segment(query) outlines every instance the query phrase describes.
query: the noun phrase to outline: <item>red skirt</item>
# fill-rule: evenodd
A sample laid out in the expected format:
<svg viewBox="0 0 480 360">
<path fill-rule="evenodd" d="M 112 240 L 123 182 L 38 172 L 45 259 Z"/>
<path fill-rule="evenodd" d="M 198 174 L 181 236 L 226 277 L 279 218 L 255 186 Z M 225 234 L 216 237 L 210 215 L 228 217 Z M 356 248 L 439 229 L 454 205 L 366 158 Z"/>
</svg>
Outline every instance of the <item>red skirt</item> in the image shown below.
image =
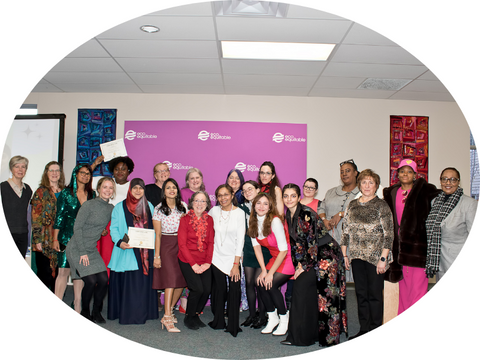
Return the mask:
<svg viewBox="0 0 480 360">
<path fill-rule="evenodd" d="M 152 289 L 183 288 L 187 286 L 186 282 L 181 271 L 178 261 L 178 240 L 177 235 L 162 235 L 161 238 L 160 252 L 161 262 L 161 268 L 153 268 L 153 278 Z"/>
</svg>

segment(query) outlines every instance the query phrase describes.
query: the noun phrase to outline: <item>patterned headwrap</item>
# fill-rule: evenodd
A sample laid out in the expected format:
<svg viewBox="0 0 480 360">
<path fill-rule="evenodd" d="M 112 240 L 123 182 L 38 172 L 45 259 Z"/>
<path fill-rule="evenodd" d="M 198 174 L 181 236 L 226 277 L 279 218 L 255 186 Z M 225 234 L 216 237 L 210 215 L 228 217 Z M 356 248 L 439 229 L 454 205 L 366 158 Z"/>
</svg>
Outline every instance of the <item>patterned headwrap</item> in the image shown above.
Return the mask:
<svg viewBox="0 0 480 360">
<path fill-rule="evenodd" d="M 126 199 L 126 204 L 129 211 L 133 214 L 134 222 L 135 227 L 139 227 L 144 228 L 148 227 L 148 221 L 147 212 L 148 202 L 145 196 L 139 199 L 135 198 L 132 193 L 132 188 L 139 185 L 145 190 L 145 184 L 143 180 L 139 178 L 136 178 L 132 180 L 131 179 L 129 188 Z"/>
</svg>

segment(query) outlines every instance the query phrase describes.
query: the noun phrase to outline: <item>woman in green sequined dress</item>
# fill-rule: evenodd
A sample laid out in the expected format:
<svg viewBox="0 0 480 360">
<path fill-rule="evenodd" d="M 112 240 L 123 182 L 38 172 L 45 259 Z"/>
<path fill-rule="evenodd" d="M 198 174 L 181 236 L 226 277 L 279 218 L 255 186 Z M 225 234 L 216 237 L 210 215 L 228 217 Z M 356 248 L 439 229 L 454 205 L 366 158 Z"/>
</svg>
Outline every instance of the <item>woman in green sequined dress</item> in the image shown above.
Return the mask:
<svg viewBox="0 0 480 360">
<path fill-rule="evenodd" d="M 70 267 L 65 254 L 65 248 L 73 234 L 74 225 L 77 213 L 81 205 L 86 201 L 95 197 L 95 193 L 92 188 L 92 171 L 89 165 L 82 164 L 76 166 L 73 170 L 71 179 L 69 184 L 60 194 L 57 201 L 57 211 L 54 226 L 53 248 L 57 251 L 58 275 L 55 285 L 55 295 L 61 299 L 63 299 L 67 283 L 68 276 L 70 275 Z M 83 281 L 79 279 L 73 281 L 74 287 L 74 308 L 79 314 L 81 310 L 81 293 L 83 286 Z"/>
</svg>

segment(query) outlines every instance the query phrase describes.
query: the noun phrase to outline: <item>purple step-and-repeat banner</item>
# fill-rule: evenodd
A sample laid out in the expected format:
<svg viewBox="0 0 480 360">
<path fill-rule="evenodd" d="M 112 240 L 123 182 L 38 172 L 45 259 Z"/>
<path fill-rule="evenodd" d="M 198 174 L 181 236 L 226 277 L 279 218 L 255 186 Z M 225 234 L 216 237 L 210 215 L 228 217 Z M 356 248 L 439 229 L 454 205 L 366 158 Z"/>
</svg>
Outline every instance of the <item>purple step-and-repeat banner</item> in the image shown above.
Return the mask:
<svg viewBox="0 0 480 360">
<path fill-rule="evenodd" d="M 270 161 L 275 165 L 277 174 L 282 186 L 290 182 L 295 183 L 301 187 L 306 178 L 307 125 L 303 124 L 197 121 L 125 121 L 125 130 L 124 139 L 128 155 L 135 162 L 135 169 L 129 178 L 141 177 L 146 184 L 153 183 L 153 166 L 161 161 L 170 164 L 171 175 L 179 184 L 180 188 L 185 187 L 185 176 L 188 169 L 194 166 L 202 171 L 207 192 L 212 199 L 217 186 L 224 183 L 229 171 L 234 168 L 239 169 L 246 180 L 257 180 L 260 165 L 265 161 Z"/>
</svg>

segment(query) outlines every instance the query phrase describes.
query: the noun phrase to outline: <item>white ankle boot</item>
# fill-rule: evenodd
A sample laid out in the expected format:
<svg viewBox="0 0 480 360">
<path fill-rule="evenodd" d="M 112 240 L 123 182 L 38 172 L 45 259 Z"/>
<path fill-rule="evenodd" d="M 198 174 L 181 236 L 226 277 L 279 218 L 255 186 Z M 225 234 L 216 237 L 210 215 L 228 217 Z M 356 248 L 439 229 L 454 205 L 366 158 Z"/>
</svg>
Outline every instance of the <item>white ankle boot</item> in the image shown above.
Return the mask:
<svg viewBox="0 0 480 360">
<path fill-rule="evenodd" d="M 275 311 L 271 312 L 267 312 L 268 317 L 268 321 L 266 327 L 260 332 L 263 334 L 268 334 L 272 333 L 272 332 L 279 323 L 279 318 L 277 314 L 277 310 L 275 308 Z"/>
<path fill-rule="evenodd" d="M 284 314 L 286 315 L 279 315 L 279 324 L 277 328 L 273 333 L 273 335 L 280 336 L 280 335 L 284 335 L 287 333 L 288 327 L 288 323 L 289 317 L 288 319 L 288 314 Z"/>
</svg>

